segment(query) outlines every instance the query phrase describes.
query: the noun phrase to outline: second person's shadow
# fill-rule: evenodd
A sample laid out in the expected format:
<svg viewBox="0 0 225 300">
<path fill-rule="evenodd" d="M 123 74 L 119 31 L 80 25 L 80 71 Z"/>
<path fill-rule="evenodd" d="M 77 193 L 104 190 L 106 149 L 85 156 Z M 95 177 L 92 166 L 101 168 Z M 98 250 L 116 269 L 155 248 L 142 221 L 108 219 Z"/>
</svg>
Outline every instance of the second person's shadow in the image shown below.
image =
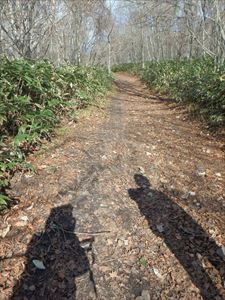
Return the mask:
<svg viewBox="0 0 225 300">
<path fill-rule="evenodd" d="M 204 300 L 225 299 L 225 292 L 223 288 L 223 283 L 225 272 L 225 261 L 218 254 L 221 250 L 215 241 L 211 239 L 201 226 L 181 207 L 166 195 L 162 192 L 152 189 L 149 180 L 141 174 L 135 174 L 134 178 L 138 188 L 128 190 L 129 197 L 136 202 L 141 213 L 147 220 L 150 228 L 154 234 L 162 238 L 167 246 L 177 259 L 189 275 L 192 282 L 199 290 Z M 202 265 L 201 258 L 208 260 L 215 269 L 218 275 L 217 278 L 217 284 L 220 280 L 220 290 L 215 284 L 211 277 L 210 271 L 206 270 Z"/>
<path fill-rule="evenodd" d="M 82 248 L 78 239 L 74 233 L 75 227 L 75 219 L 73 216 L 73 207 L 69 204 L 54 208 L 53 208 L 46 223 L 45 230 L 43 233 L 34 235 L 29 244 L 27 249 L 26 256 L 27 261 L 25 269 L 20 279 L 14 288 L 14 292 L 11 299 L 16 300 L 24 299 L 35 300 L 61 300 L 65 299 L 72 300 L 76 299 L 76 289 L 75 278 L 87 272 L 95 290 L 95 288 L 92 271 L 91 271 L 86 251 Z M 93 241 L 85 241 L 90 243 L 90 248 Z"/>
</svg>

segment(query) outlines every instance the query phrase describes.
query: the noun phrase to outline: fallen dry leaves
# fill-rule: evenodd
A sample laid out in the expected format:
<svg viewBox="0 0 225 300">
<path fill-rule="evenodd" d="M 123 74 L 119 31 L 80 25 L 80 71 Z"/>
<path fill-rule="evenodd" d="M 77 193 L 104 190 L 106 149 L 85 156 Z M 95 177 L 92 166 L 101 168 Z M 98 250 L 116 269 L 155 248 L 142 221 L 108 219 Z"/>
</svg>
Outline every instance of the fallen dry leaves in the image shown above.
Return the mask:
<svg viewBox="0 0 225 300">
<path fill-rule="evenodd" d="M 74 125 L 70 124 L 70 133 L 60 137 L 47 146 L 46 150 L 29 157 L 35 167 L 36 174 L 17 174 L 12 181 L 11 195 L 21 201 L 1 218 L 0 233 L 1 237 L 0 252 L 1 257 L 0 300 L 7 300 L 13 295 L 14 299 L 53 299 L 57 295 L 64 299 L 136 299 L 145 300 L 168 299 L 203 300 L 222 299 L 224 292 L 224 280 L 221 276 L 224 270 L 225 225 L 224 215 L 225 205 L 223 185 L 225 177 L 223 143 L 211 135 L 196 121 L 189 120 L 184 109 L 167 100 L 150 94 L 137 78 L 121 73 L 116 80 L 117 90 L 106 113 L 97 111 L 91 116 Z M 55 209 L 62 215 L 62 208 L 69 203 L 73 206 L 70 217 L 49 225 L 50 216 Z M 142 188 L 135 182 L 135 174 L 142 175 L 144 182 Z M 74 222 L 71 235 L 66 219 Z M 132 189 L 136 194 L 128 194 Z M 42 298 L 37 298 L 38 292 Z"/>
</svg>

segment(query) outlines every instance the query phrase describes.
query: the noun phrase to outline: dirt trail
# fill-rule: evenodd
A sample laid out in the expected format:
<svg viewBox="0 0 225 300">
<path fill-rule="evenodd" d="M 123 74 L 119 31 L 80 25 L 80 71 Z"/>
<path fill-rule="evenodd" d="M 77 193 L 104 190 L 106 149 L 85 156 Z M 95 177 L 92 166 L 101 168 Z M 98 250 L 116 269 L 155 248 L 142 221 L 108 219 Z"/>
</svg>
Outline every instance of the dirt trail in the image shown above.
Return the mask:
<svg viewBox="0 0 225 300">
<path fill-rule="evenodd" d="M 35 175 L 24 175 L 15 177 L 12 186 L 12 195 L 20 198 L 21 202 L 2 218 L 1 229 L 11 229 L 1 241 L 0 252 L 1 258 L 0 299 L 79 299 L 83 300 L 94 299 L 140 299 L 145 300 L 152 299 L 223 299 L 225 281 L 225 222 L 224 218 L 225 206 L 223 183 L 225 178 L 223 145 L 207 133 L 202 131 L 199 123 L 188 121 L 185 112 L 167 100 L 151 95 L 137 78 L 124 74 L 118 74 L 116 80 L 116 90 L 106 114 L 99 112 L 72 128 L 72 133 L 38 159 L 31 158 L 38 171 Z M 38 269 L 34 264 L 34 259 L 44 264 L 44 270 Z"/>
</svg>

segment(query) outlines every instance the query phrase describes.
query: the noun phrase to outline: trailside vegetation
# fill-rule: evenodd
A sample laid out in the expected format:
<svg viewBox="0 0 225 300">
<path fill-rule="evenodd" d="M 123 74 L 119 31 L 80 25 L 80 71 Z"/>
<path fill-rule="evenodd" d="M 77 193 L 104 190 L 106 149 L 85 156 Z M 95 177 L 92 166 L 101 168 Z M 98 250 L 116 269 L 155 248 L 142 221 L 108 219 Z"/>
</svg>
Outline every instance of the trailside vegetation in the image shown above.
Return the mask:
<svg viewBox="0 0 225 300">
<path fill-rule="evenodd" d="M 111 85 L 112 79 L 104 68 L 87 67 L 67 66 L 57 67 L 47 60 L 39 62 L 30 61 L 22 59 L 12 61 L 4 58 L 0 60 L 0 208 L 4 207 L 7 203 L 8 198 L 5 191 L 9 184 L 9 180 L 11 176 L 16 170 L 24 168 L 31 168 L 33 167 L 25 162 L 26 155 L 33 150 L 44 139 L 49 139 L 54 132 L 56 125 L 60 122 L 60 118 L 65 115 L 69 118 L 73 118 L 75 110 L 84 108 L 94 102 L 96 98 L 104 95 Z"/>
<path fill-rule="evenodd" d="M 114 66 L 113 71 L 116 72 L 128 72 L 139 75 L 141 78 L 150 89 L 170 97 L 179 102 L 188 104 L 192 111 L 205 120 L 211 126 L 225 126 L 225 64 L 219 65 L 215 65 L 212 59 L 197 59 L 189 60 L 185 60 L 167 60 L 147 62 L 145 64 L 145 68 L 142 68 L 141 64 L 133 64 L 131 63 L 118 65 Z"/>
</svg>

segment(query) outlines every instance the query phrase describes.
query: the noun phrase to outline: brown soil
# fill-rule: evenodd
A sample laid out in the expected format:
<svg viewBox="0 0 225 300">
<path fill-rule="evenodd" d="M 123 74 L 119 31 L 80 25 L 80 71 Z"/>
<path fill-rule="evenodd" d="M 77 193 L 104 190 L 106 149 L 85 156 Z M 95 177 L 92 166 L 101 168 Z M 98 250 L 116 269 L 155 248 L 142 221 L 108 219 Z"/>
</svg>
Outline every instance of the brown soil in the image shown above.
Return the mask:
<svg viewBox="0 0 225 300">
<path fill-rule="evenodd" d="M 100 299 L 140 299 L 144 300 L 165 299 L 189 300 L 198 299 L 225 299 L 224 281 L 225 269 L 225 221 L 224 217 L 225 205 L 223 185 L 225 176 L 223 144 L 204 131 L 199 123 L 188 120 L 186 112 L 170 101 L 151 95 L 137 78 L 124 74 L 118 74 L 115 79 L 116 91 L 106 112 L 97 111 L 91 116 L 82 120 L 66 135 L 48 147 L 48 151 L 39 157 L 33 155 L 29 158 L 36 168 L 37 174 L 19 174 L 13 178 L 11 195 L 20 199 L 19 204 L 1 218 L 0 234 L 5 237 L 1 238 L 0 251 L 1 258 L 0 291 L 0 299 L 39 299 L 79 299 L 83 300 Z"/>
</svg>

